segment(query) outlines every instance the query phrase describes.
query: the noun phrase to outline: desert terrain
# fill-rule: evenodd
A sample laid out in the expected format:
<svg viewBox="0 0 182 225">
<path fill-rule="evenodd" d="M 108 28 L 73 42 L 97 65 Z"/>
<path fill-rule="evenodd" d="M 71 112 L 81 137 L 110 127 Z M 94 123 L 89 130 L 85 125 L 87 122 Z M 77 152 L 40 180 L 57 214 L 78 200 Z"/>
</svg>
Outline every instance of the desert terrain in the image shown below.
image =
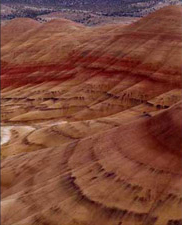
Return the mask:
<svg viewBox="0 0 182 225">
<path fill-rule="evenodd" d="M 182 6 L 167 6 L 152 13 L 130 24 L 116 23 L 93 27 L 61 18 L 42 23 L 29 18 L 17 18 L 9 21 L 1 27 L 1 161 L 1 224 L 6 225 L 182 225 L 182 94 L 181 90 L 182 56 Z"/>
</svg>

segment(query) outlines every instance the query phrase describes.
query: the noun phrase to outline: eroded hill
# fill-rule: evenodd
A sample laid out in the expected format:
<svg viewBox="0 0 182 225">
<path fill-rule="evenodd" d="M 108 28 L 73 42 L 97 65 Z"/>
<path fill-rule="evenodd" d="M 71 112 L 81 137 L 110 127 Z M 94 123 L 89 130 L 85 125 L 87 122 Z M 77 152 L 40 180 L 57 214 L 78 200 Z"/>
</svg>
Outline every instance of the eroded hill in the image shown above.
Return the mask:
<svg viewBox="0 0 182 225">
<path fill-rule="evenodd" d="M 181 47 L 182 39 L 181 20 L 182 8 L 174 6 L 162 9 L 128 26 L 118 24 L 89 28 L 67 20 L 54 20 L 44 24 L 35 24 L 31 21 L 24 31 L 20 30 L 16 37 L 12 31 L 12 23 L 19 25 L 24 19 L 13 21 L 2 27 L 7 32 L 2 32 L 2 40 L 8 36 L 10 41 L 2 43 L 2 75 L 1 108 L 2 122 L 4 135 L 1 154 L 3 159 L 1 176 L 2 188 L 2 223 L 8 225 L 32 224 L 89 225 L 153 225 L 167 225 L 182 224 L 182 206 L 181 183 L 182 173 L 181 162 L 182 158 L 181 145 L 182 122 L 181 115 L 181 70 L 182 62 Z"/>
</svg>

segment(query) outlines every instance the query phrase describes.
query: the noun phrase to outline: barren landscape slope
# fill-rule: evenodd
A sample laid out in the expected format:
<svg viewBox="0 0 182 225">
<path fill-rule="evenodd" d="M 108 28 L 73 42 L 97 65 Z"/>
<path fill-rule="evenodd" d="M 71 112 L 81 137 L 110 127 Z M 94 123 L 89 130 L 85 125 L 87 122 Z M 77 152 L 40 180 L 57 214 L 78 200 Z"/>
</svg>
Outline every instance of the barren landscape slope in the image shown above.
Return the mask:
<svg viewBox="0 0 182 225">
<path fill-rule="evenodd" d="M 13 40 L 26 32 L 32 29 L 38 28 L 40 24 L 36 21 L 28 18 L 18 18 L 20 19 L 15 19 L 11 21 L 10 20 L 6 26 L 1 26 L 1 46 L 5 45 L 6 44 L 10 41 Z"/>
<path fill-rule="evenodd" d="M 2 184 L 2 224 L 7 225 L 43 224 L 78 225 L 182 225 L 182 163 L 182 118 L 181 91 L 182 51 L 182 8 L 177 6 L 169 6 L 153 13 L 128 26 L 117 24 L 94 27 L 88 27 L 63 19 L 36 25 L 22 33 L 21 28 L 16 38 L 13 34 L 12 39 L 2 45 L 1 92 L 1 116 L 3 141 L 1 154 L 2 160 L 1 180 Z M 2 27 L 10 34 L 13 28 L 8 23 Z M 9 23 L 21 24 L 23 19 L 17 19 Z"/>
</svg>

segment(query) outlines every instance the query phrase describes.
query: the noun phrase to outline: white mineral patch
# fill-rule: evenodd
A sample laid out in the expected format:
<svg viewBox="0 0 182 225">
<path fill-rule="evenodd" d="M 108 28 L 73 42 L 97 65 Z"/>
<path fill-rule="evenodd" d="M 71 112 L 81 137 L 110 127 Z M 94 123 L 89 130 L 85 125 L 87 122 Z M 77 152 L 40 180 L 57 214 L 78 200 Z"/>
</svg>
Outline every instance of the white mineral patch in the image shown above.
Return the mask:
<svg viewBox="0 0 182 225">
<path fill-rule="evenodd" d="M 60 121 L 58 122 L 54 122 L 48 125 L 50 126 L 55 125 L 59 125 L 69 123 L 66 121 Z"/>
<path fill-rule="evenodd" d="M 12 127 L 1 127 L 1 145 L 2 145 L 6 143 L 10 140 L 11 134 L 10 129 L 11 131 Z"/>
<path fill-rule="evenodd" d="M 11 135 L 11 130 L 14 129 L 20 129 L 25 131 L 30 132 L 36 129 L 30 126 L 1 126 L 1 136 L 0 134 L 1 138 L 1 145 L 8 143 L 9 139 L 10 141 Z"/>
</svg>

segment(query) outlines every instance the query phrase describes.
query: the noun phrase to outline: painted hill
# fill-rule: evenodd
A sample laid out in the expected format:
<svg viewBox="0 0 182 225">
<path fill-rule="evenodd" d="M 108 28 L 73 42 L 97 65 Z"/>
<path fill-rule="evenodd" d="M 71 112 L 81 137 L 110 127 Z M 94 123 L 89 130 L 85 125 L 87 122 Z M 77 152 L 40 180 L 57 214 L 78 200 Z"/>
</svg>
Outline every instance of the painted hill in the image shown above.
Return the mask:
<svg viewBox="0 0 182 225">
<path fill-rule="evenodd" d="M 6 26 L 1 26 L 1 46 L 2 46 L 13 40 L 19 36 L 32 29 L 35 29 L 39 27 L 40 25 L 37 21 L 27 18 L 18 18 L 13 20 L 12 20 L 7 23 Z"/>
<path fill-rule="evenodd" d="M 181 191 L 182 179 L 182 145 L 181 138 L 182 130 L 181 107 L 182 27 L 181 21 L 182 7 L 171 6 L 159 10 L 133 24 L 126 26 L 116 24 L 89 28 L 66 20 L 55 20 L 44 24 L 22 33 L 2 46 L 2 72 L 1 111 L 2 131 L 4 135 L 1 154 L 2 160 L 1 182 L 2 186 L 2 212 L 1 222 L 5 225 L 45 224 L 76 225 L 167 225 L 182 224 L 182 195 Z M 11 33 L 12 27 L 7 24 L 3 26 Z"/>
<path fill-rule="evenodd" d="M 21 35 L 17 38 L 13 39 L 13 41 L 2 48 L 2 60 L 10 62 L 13 57 L 13 63 L 19 64 L 23 62 L 23 63 L 27 62 L 34 63 L 41 62 L 48 63 L 48 59 L 50 62 L 50 54 L 51 56 L 51 61 L 57 60 L 60 62 L 62 56 L 65 54 L 67 55 L 69 51 L 69 48 L 74 49 L 72 48 L 78 44 L 78 40 L 74 41 L 74 37 L 76 33 L 83 29 L 83 26 L 70 21 L 63 19 L 58 20 L 53 20 L 34 29 Z M 17 26 L 21 26 L 19 23 L 19 18 L 18 21 Z M 4 30 L 8 25 L 3 26 Z M 64 51 L 63 46 L 65 49 Z M 11 29 L 10 30 L 11 33 Z"/>
</svg>

